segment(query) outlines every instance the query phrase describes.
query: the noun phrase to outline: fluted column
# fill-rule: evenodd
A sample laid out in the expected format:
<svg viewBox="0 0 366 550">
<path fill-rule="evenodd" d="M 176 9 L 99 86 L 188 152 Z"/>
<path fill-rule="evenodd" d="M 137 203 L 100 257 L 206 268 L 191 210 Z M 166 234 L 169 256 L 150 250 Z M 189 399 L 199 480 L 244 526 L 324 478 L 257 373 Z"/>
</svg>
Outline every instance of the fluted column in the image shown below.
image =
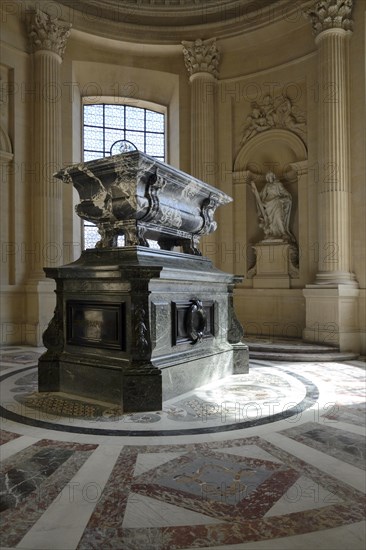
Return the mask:
<svg viewBox="0 0 366 550">
<path fill-rule="evenodd" d="M 318 194 L 318 236 L 319 250 L 318 272 L 313 285 L 307 285 L 303 291 L 306 305 L 306 326 L 302 334 L 305 340 L 339 346 L 340 350 L 360 352 L 360 334 L 358 322 L 358 309 L 359 291 L 355 275 L 351 272 L 350 213 L 350 157 L 348 67 L 348 41 L 352 34 L 352 25 L 351 14 L 354 0 L 323 0 L 315 2 L 314 7 L 307 15 L 311 17 L 318 53 L 318 73 L 320 97 L 318 112 L 318 153 L 319 171 Z"/>
<path fill-rule="evenodd" d="M 208 183 L 214 183 L 215 176 L 213 168 L 215 161 L 215 112 L 214 105 L 220 55 L 216 43 L 216 38 L 205 40 L 198 39 L 193 42 L 183 42 L 183 54 L 191 85 L 191 167 L 192 175 Z"/>
<path fill-rule="evenodd" d="M 34 125 L 33 163 L 34 167 L 34 178 L 32 184 L 32 238 L 31 255 L 33 259 L 32 266 L 32 279 L 38 279 L 43 278 L 43 266 L 62 265 L 62 246 L 63 242 L 62 219 L 62 183 L 51 175 L 60 168 L 62 160 L 61 121 L 61 83 L 60 68 L 67 40 L 70 34 L 70 25 L 49 17 L 46 13 L 37 10 L 31 18 L 29 25 L 29 34 L 33 51 Z"/>
<path fill-rule="evenodd" d="M 318 118 L 319 126 L 319 147 L 318 151 L 319 171 L 318 205 L 319 221 L 319 263 L 315 283 L 330 286 L 336 286 L 340 284 L 355 285 L 355 275 L 351 273 L 350 242 L 350 176 L 349 153 L 350 146 L 349 125 L 348 91 L 348 41 L 351 35 L 352 23 L 351 18 L 352 0 L 343 5 L 338 0 L 328 0 L 328 2 L 316 2 L 314 9 L 308 13 L 312 20 L 316 44 L 318 48 L 318 63 L 319 89 L 322 95 L 319 104 Z"/>
<path fill-rule="evenodd" d="M 31 137 L 32 141 L 32 178 L 29 184 L 31 232 L 27 250 L 27 258 L 29 262 L 29 279 L 26 285 L 26 320 L 23 339 L 24 343 L 35 345 L 42 345 L 42 335 L 51 319 L 55 305 L 54 281 L 46 279 L 42 268 L 46 266 L 57 266 L 63 263 L 62 183 L 51 175 L 60 168 L 62 161 L 61 98 L 61 64 L 67 40 L 70 34 L 70 25 L 52 18 L 42 11 L 38 10 L 29 17 L 29 35 L 32 51 L 33 84 L 32 91 L 33 124 Z"/>
</svg>

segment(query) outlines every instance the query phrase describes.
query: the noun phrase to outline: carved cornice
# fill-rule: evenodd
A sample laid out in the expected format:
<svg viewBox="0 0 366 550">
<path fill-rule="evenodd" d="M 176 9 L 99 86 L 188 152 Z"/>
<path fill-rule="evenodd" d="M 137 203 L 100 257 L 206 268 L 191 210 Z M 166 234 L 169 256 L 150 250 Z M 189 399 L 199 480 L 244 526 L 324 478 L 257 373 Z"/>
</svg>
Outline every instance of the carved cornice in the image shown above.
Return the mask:
<svg viewBox="0 0 366 550">
<path fill-rule="evenodd" d="M 29 35 L 32 48 L 33 51 L 46 50 L 51 51 L 57 54 L 62 58 L 65 50 L 67 41 L 70 35 L 71 24 L 59 20 L 55 18 L 51 18 L 48 14 L 37 9 L 31 16 L 29 23 Z"/>
<path fill-rule="evenodd" d="M 292 103 L 291 99 L 284 95 L 279 95 L 275 97 L 266 94 L 261 103 L 255 102 L 251 104 L 252 110 L 247 119 L 247 123 L 244 129 L 241 144 L 243 145 L 256 135 L 270 129 L 285 129 L 293 132 L 304 140 L 306 135 L 306 120 L 304 115 L 300 109 Z"/>
<path fill-rule="evenodd" d="M 311 20 L 314 35 L 318 35 L 322 32 L 329 29 L 336 29 L 353 30 L 353 21 L 351 18 L 353 6 L 353 0 L 319 0 L 315 3 L 314 8 L 310 9 L 305 12 L 306 17 Z"/>
<path fill-rule="evenodd" d="M 216 44 L 216 38 L 204 40 L 198 39 L 192 42 L 184 41 L 182 42 L 185 65 L 190 76 L 200 72 L 207 72 L 215 77 L 218 77 L 218 67 L 220 59 L 220 53 Z"/>
</svg>

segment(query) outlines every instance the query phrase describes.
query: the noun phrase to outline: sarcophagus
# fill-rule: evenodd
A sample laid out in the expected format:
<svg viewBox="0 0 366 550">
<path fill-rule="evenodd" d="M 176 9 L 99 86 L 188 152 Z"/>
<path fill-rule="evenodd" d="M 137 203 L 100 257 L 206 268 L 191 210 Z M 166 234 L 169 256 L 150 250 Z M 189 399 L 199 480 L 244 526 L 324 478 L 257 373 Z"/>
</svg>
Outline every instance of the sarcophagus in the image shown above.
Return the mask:
<svg viewBox="0 0 366 550">
<path fill-rule="evenodd" d="M 182 246 L 183 251 L 199 255 L 198 244 L 200 236 L 213 232 L 216 228 L 216 222 L 212 219 L 217 206 L 229 203 L 232 199 L 222 192 L 201 181 L 138 151 L 136 151 L 71 166 L 57 173 L 56 177 L 72 183 L 77 190 L 81 199 L 76 208 L 78 215 L 85 220 L 96 224 L 102 237 L 96 247 L 105 248 L 117 246 L 118 236 L 124 235 L 126 246 L 140 245 L 148 246 L 147 239 L 156 239 L 161 249 L 169 250 L 176 246 Z"/>
<path fill-rule="evenodd" d="M 248 354 L 246 346 L 241 343 L 242 330 L 233 310 L 233 290 L 236 278 L 215 268 L 211 261 L 201 255 L 198 248 L 199 238 L 215 229 L 214 212 L 217 207 L 231 201 L 230 197 L 199 180 L 139 152 L 133 152 L 68 167 L 55 174 L 77 189 L 81 199 L 75 209 L 83 219 L 94 222 L 98 227 L 101 238 L 96 248 L 85 250 L 76 262 L 56 268 L 45 268 L 46 275 L 56 280 L 57 305 L 54 316 L 44 334 L 44 341 L 47 351 L 39 360 L 39 391 L 60 391 L 107 402 L 120 404 L 125 412 L 162 409 L 162 399 L 169 399 L 222 376 L 248 371 Z M 149 246 L 149 239 L 157 241 L 158 248 Z M 125 239 L 124 246 L 118 246 L 121 234 Z"/>
</svg>

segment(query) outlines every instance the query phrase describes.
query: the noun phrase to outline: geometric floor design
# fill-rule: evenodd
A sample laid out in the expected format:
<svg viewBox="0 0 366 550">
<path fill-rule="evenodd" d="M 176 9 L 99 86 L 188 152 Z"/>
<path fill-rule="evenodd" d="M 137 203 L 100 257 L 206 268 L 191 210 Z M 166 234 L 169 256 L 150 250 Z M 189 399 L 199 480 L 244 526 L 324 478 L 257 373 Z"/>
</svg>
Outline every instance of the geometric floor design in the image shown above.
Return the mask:
<svg viewBox="0 0 366 550">
<path fill-rule="evenodd" d="M 1 548 L 79 550 L 167 550 L 197 548 L 253 550 L 279 549 L 362 550 L 365 544 L 366 477 L 365 472 L 365 363 L 272 363 L 268 361 L 252 361 L 249 375 L 198 390 L 164 404 L 163 410 L 150 415 L 116 419 L 106 418 L 85 419 L 36 414 L 24 405 L 24 398 L 35 390 L 32 364 L 3 361 L 2 405 L 5 416 L 1 422 L 0 445 L 2 464 L 0 481 L 1 503 Z M 14 353 L 34 361 L 27 348 L 6 349 L 8 359 Z"/>
</svg>

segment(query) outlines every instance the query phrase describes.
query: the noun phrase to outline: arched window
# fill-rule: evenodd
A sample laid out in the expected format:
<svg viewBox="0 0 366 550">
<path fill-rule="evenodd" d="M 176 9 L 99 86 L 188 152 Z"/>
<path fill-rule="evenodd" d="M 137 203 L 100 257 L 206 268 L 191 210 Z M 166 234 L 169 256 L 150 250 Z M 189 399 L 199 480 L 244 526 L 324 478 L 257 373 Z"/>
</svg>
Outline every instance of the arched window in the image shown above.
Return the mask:
<svg viewBox="0 0 366 550">
<path fill-rule="evenodd" d="M 96 104 L 84 103 L 83 108 L 83 158 L 84 162 L 116 154 L 128 150 L 137 149 L 161 161 L 165 161 L 166 155 L 166 147 L 165 116 L 164 112 L 123 104 L 102 103 Z M 100 237 L 94 224 L 84 222 L 83 248 L 93 248 Z"/>
</svg>

